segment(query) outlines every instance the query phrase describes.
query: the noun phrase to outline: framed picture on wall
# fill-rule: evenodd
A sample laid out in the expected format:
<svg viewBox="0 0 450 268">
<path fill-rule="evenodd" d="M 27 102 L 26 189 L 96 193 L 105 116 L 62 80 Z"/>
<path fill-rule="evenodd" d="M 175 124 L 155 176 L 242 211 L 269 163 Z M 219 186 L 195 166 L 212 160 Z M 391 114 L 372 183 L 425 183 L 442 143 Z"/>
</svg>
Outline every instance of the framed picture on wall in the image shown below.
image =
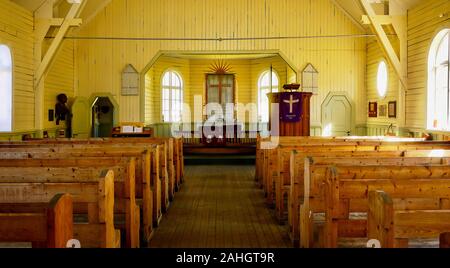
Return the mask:
<svg viewBox="0 0 450 268">
<path fill-rule="evenodd" d="M 369 117 L 373 118 L 378 116 L 378 106 L 377 102 L 369 102 Z"/>
<path fill-rule="evenodd" d="M 397 116 L 397 110 L 396 105 L 397 107 L 397 102 L 395 101 L 391 101 L 393 102 L 389 102 L 388 109 L 388 114 L 389 118 L 396 118 Z"/>
<path fill-rule="evenodd" d="M 379 107 L 379 117 L 387 117 L 387 114 L 388 106 L 385 104 L 381 105 Z"/>
</svg>

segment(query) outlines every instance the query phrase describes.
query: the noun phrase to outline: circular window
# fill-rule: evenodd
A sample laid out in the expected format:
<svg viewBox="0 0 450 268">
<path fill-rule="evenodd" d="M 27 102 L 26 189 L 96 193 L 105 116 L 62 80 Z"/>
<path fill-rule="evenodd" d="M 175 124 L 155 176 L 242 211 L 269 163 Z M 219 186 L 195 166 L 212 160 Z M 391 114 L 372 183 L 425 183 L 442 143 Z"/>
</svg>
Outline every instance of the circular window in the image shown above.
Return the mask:
<svg viewBox="0 0 450 268">
<path fill-rule="evenodd" d="M 388 71 L 386 63 L 383 61 L 379 64 L 378 68 L 377 79 L 377 87 L 378 93 L 380 97 L 385 97 L 387 92 L 388 84 Z"/>
</svg>

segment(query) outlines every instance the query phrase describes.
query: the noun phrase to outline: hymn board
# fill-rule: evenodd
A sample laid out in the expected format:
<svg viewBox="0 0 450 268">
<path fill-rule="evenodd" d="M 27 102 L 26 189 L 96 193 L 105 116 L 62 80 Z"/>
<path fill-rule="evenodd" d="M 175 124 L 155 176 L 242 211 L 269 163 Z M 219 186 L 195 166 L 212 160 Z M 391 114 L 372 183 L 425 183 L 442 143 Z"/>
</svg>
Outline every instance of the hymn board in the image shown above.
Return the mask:
<svg viewBox="0 0 450 268">
<path fill-rule="evenodd" d="M 270 123 L 274 120 L 279 120 L 279 136 L 310 136 L 310 101 L 313 93 L 292 91 L 297 89 L 301 86 L 293 84 L 291 85 L 285 85 L 284 89 L 289 91 L 268 94 L 270 115 Z M 273 118 L 272 113 L 272 104 L 279 105 L 279 118 Z"/>
</svg>

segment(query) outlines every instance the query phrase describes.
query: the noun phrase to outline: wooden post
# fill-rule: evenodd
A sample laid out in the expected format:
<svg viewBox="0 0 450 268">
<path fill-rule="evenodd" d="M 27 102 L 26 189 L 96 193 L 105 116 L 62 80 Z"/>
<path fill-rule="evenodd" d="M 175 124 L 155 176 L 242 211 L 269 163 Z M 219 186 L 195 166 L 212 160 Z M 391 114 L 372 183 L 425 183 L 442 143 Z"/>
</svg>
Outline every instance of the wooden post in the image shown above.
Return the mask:
<svg viewBox="0 0 450 268">
<path fill-rule="evenodd" d="M 440 236 L 440 248 L 450 248 L 450 233 L 442 233 Z"/>
<path fill-rule="evenodd" d="M 325 206 L 326 216 L 324 232 L 324 248 L 337 248 L 338 238 L 338 231 L 339 209 L 339 193 L 340 195 L 339 186 L 339 181 L 337 177 L 336 170 L 335 168 L 327 168 L 325 186 Z"/>
<path fill-rule="evenodd" d="M 101 177 L 98 190 L 99 194 L 99 202 L 98 208 L 99 218 L 99 222 L 105 226 L 105 236 L 102 242 L 102 247 L 107 248 L 115 248 L 117 243 L 117 239 L 120 239 L 121 236 L 117 237 L 117 233 L 114 227 L 114 173 L 111 171 L 104 171 Z"/>
<path fill-rule="evenodd" d="M 142 213 L 143 233 L 145 241 L 148 242 L 150 241 L 153 231 L 153 190 L 151 184 L 151 175 L 152 171 L 151 152 L 147 150 L 143 155 L 142 159 L 143 163 L 142 162 L 143 169 L 142 167 L 143 177 L 143 200 Z"/>
<path fill-rule="evenodd" d="M 299 221 L 300 239 L 300 248 L 309 248 L 313 246 L 312 224 L 313 216 L 312 218 L 310 207 L 310 188 L 311 190 L 310 183 L 310 169 L 309 169 L 311 162 L 311 158 L 305 158 L 305 162 L 304 185 L 304 203 L 300 207 L 300 217 Z"/>
<path fill-rule="evenodd" d="M 393 202 L 391 198 L 383 191 L 370 191 L 369 194 L 369 201 L 368 224 L 368 239 L 377 239 L 381 244 L 381 248 L 394 248 L 394 236 L 393 219 L 394 215 Z"/>
<path fill-rule="evenodd" d="M 68 194 L 59 194 L 54 197 L 50 202 L 49 207 L 47 210 L 47 224 L 48 228 L 47 237 L 47 248 L 66 248 L 67 242 L 73 238 L 73 208 L 72 197 Z"/>
<path fill-rule="evenodd" d="M 135 158 L 131 158 L 128 164 L 126 172 L 125 184 L 125 188 L 126 210 L 126 248 L 137 248 L 140 246 L 139 235 L 139 230 L 135 223 L 135 219 L 137 215 L 135 215 L 136 198 L 135 200 L 136 191 L 135 187 L 136 185 L 135 180 L 136 160 Z"/>
</svg>

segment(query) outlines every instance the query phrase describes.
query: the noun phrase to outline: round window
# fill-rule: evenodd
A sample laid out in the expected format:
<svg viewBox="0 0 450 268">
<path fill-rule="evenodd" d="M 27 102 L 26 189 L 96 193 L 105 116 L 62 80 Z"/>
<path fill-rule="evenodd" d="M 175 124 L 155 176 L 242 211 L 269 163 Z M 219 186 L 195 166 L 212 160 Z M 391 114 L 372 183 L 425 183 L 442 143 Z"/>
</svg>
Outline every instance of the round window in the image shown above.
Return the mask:
<svg viewBox="0 0 450 268">
<path fill-rule="evenodd" d="M 385 97 L 387 92 L 388 84 L 388 71 L 386 63 L 383 61 L 379 64 L 378 68 L 377 79 L 377 87 L 378 93 L 380 97 Z"/>
</svg>

